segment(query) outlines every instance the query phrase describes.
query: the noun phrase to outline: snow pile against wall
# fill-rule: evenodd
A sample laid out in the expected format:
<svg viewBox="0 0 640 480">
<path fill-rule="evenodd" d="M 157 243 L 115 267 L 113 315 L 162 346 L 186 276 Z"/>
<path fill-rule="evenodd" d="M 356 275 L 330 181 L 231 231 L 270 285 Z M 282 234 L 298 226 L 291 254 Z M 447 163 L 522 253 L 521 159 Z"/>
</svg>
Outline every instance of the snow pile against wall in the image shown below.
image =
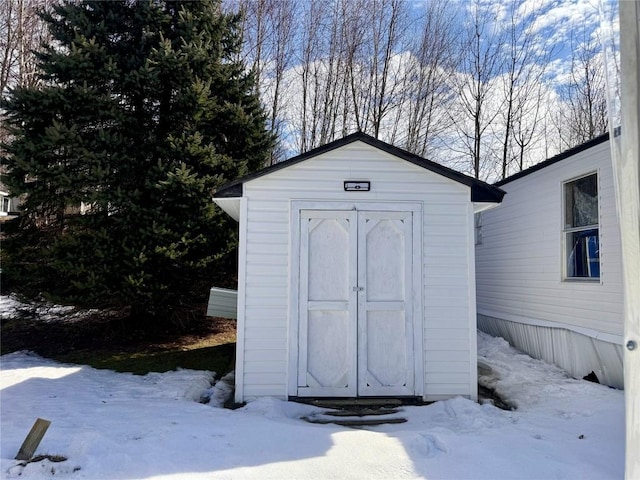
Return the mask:
<svg viewBox="0 0 640 480">
<path fill-rule="evenodd" d="M 622 389 L 624 385 L 623 370 L 623 355 L 622 346 L 601 340 L 566 329 L 505 321 L 483 315 L 478 315 L 478 328 L 484 332 L 504 338 L 512 345 L 526 352 L 533 357 L 560 366 L 576 378 L 582 378 L 591 372 L 595 373 L 600 383 Z"/>
</svg>

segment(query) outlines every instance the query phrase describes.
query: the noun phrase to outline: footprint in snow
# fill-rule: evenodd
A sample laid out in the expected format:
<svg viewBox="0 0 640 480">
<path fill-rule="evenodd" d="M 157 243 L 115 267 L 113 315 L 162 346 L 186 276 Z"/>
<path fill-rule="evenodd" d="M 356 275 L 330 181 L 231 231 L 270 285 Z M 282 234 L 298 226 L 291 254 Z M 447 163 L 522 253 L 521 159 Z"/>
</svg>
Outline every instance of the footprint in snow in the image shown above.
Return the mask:
<svg viewBox="0 0 640 480">
<path fill-rule="evenodd" d="M 412 441 L 412 447 L 415 452 L 427 458 L 432 458 L 441 454 L 447 453 L 448 449 L 444 443 L 434 435 L 428 434 L 420 434 Z"/>
</svg>

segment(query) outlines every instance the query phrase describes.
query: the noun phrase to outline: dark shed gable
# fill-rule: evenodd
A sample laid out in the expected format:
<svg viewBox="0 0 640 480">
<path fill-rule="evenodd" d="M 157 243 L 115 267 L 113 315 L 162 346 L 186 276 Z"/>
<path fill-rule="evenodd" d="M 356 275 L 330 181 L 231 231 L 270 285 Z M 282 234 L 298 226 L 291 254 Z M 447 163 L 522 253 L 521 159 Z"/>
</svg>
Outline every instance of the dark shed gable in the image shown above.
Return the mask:
<svg viewBox="0 0 640 480">
<path fill-rule="evenodd" d="M 501 189 L 448 168 L 410 153 L 404 150 L 381 141 L 361 132 L 357 132 L 335 141 L 319 147 L 241 178 L 223 186 L 214 193 L 214 197 L 218 198 L 233 197 L 241 197 L 243 193 L 243 183 L 261 177 L 357 141 L 360 141 L 392 155 L 467 186 L 471 187 L 471 202 L 487 202 L 500 203 L 505 193 Z"/>
<path fill-rule="evenodd" d="M 585 143 L 572 148 L 561 153 L 553 157 L 510 176 L 493 184 L 496 186 L 500 186 L 523 177 L 561 161 L 602 143 L 609 140 L 609 133 L 606 133 Z"/>
</svg>

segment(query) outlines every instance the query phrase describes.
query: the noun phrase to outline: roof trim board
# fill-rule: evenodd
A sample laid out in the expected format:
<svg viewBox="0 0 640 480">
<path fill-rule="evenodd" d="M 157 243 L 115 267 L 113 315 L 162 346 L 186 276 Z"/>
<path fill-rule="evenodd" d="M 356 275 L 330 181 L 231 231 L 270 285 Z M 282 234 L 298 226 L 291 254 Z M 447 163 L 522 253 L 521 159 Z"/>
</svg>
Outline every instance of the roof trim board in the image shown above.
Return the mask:
<svg viewBox="0 0 640 480">
<path fill-rule="evenodd" d="M 500 186 L 523 177 L 561 161 L 602 143 L 609 140 L 609 133 L 605 133 L 587 142 L 572 148 L 546 160 L 494 183 L 495 186 Z"/>
</svg>

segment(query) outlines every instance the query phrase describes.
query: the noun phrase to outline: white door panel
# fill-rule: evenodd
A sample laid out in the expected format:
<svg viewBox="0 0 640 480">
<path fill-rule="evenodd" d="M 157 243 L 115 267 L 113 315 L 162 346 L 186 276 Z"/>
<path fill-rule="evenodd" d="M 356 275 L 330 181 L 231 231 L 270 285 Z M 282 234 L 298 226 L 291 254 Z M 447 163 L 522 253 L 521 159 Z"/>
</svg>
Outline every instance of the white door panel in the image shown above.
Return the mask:
<svg viewBox="0 0 640 480">
<path fill-rule="evenodd" d="M 300 210 L 300 265 L 298 365 L 298 396 L 376 396 L 415 395 L 414 338 L 412 297 L 414 273 L 413 258 L 413 211 L 356 211 Z"/>
<path fill-rule="evenodd" d="M 412 280 L 413 212 L 374 212 L 364 211 L 358 214 L 358 269 L 359 287 L 365 288 L 359 292 L 358 325 L 358 389 L 361 396 L 414 395 L 413 333 L 411 300 Z"/>
<path fill-rule="evenodd" d="M 301 245 L 300 252 L 300 305 L 298 379 L 298 394 L 302 396 L 355 396 L 357 392 L 355 353 L 356 330 L 351 319 L 356 315 L 355 293 L 351 287 L 355 281 L 352 257 L 357 247 L 356 212 L 333 212 L 302 210 L 300 216 Z"/>
</svg>

